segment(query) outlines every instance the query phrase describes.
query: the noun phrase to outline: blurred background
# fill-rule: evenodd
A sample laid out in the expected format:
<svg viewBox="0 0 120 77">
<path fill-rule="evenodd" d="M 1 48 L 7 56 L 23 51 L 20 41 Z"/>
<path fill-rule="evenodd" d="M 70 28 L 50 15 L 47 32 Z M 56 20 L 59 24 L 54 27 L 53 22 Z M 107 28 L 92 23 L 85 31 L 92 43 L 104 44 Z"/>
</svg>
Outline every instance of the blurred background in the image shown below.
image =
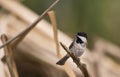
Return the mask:
<svg viewBox="0 0 120 77">
<path fill-rule="evenodd" d="M 88 70 L 89 72 L 92 77 L 120 77 L 120 54 L 119 56 L 120 50 L 120 29 L 120 1 L 118 0 L 60 0 L 60 2 L 51 10 L 55 11 L 58 30 L 59 37 L 59 41 L 62 41 L 65 45 L 69 46 L 70 43 L 75 34 L 82 31 L 87 33 L 88 35 L 88 46 L 85 53 L 81 58 L 83 63 L 87 64 Z M 19 77 L 83 77 L 83 76 L 71 59 L 67 63 L 68 65 L 64 67 L 57 66 L 55 63 L 60 59 L 56 56 L 56 49 L 53 37 L 53 34 L 50 22 L 51 23 L 50 19 L 48 15 L 46 15 L 45 20 L 41 21 L 28 35 L 23 41 L 21 41 L 19 46 L 15 47 L 13 47 L 13 56 L 15 60 Z M 4 0 L 0 0 L 0 34 L 5 33 L 7 34 L 9 38 L 13 37 L 35 21 L 55 0 Z M 0 69 L 0 76 L 3 77 L 12 77 L 5 74 L 5 76 L 2 76 L 2 73 L 3 69 Z M 2 51 L 4 52 L 4 50 L 0 50 L 0 59 L 2 60 L 3 55 Z M 62 48 L 60 49 L 62 56 L 67 53 L 65 51 L 64 53 Z M 5 67 L 6 65 L 0 61 L 0 67 Z M 6 72 L 9 72 L 9 68 L 8 71 Z M 1 56 L 2 53 L 2 58 Z"/>
<path fill-rule="evenodd" d="M 120 3 L 119 5 L 120 1 L 118 0 L 113 0 L 115 1 L 109 0 L 74 0 L 76 1 L 70 0 L 61 0 L 60 2 L 54 9 L 56 13 L 57 19 L 58 28 L 70 36 L 73 37 L 74 34 L 80 31 L 82 31 L 87 32 L 89 41 L 89 45 L 91 45 L 92 39 L 97 36 L 103 37 L 103 38 L 112 42 L 118 45 L 120 45 L 120 40 L 119 42 L 120 37 L 119 33 L 120 23 Z M 34 11 L 40 15 L 54 0 L 23 0 L 22 3 L 23 3 L 28 7 L 32 9 Z"/>
</svg>

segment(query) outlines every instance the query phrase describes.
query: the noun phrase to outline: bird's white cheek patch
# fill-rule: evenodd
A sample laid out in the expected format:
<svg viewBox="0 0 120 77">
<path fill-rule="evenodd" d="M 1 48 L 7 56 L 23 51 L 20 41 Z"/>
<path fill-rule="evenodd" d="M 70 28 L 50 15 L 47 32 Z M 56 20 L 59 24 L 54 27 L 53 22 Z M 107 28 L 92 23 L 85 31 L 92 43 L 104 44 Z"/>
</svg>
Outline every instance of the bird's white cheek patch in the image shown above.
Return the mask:
<svg viewBox="0 0 120 77">
<path fill-rule="evenodd" d="M 79 36 L 80 39 L 85 43 L 87 43 L 87 39 L 85 37 Z"/>
</svg>

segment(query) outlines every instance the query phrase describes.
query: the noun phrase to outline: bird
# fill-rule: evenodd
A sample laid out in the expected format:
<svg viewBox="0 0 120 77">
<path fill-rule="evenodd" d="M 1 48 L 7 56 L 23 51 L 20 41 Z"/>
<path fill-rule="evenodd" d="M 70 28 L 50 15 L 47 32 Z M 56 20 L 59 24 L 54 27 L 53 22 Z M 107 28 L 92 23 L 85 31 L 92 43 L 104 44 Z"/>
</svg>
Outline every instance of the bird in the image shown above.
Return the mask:
<svg viewBox="0 0 120 77">
<path fill-rule="evenodd" d="M 74 54 L 74 56 L 78 58 L 79 60 L 79 58 L 84 52 L 86 48 L 87 42 L 87 34 L 84 32 L 78 32 L 75 36 L 74 40 L 72 42 L 69 47 L 70 52 Z M 59 60 L 56 64 L 59 65 L 64 65 L 68 58 L 70 57 L 69 54 L 66 54 L 64 57 Z"/>
</svg>

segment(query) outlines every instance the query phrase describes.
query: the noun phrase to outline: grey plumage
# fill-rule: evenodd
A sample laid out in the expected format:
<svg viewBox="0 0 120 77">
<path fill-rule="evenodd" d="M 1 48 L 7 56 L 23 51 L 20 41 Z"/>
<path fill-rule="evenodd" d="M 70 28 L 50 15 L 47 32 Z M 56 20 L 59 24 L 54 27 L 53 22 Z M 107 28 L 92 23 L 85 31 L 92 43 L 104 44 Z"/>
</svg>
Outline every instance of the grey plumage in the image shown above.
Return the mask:
<svg viewBox="0 0 120 77">
<path fill-rule="evenodd" d="M 55 64 L 61 65 L 64 65 L 66 61 L 69 57 L 70 56 L 66 55 L 61 59 Z"/>
<path fill-rule="evenodd" d="M 86 48 L 87 41 L 87 37 L 86 33 L 82 32 L 81 32 L 77 33 L 77 34 L 73 41 L 70 45 L 69 48 L 70 52 L 74 54 L 76 57 L 80 57 L 84 52 Z M 63 58 L 59 60 L 56 64 L 60 65 L 64 65 L 67 60 L 69 57 L 69 56 L 67 53 Z"/>
</svg>

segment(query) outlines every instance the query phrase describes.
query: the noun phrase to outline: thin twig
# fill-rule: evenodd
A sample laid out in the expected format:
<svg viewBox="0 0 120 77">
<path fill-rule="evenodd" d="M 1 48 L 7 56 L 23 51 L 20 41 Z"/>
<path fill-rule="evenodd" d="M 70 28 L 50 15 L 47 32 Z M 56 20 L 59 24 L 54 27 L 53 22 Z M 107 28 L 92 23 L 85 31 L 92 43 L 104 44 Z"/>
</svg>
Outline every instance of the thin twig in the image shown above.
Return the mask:
<svg viewBox="0 0 120 77">
<path fill-rule="evenodd" d="M 12 38 L 2 45 L 1 44 L 0 49 L 14 41 L 16 42 L 17 40 L 17 43 L 19 39 L 19 43 L 29 32 L 30 31 L 35 27 L 38 22 L 42 20 L 49 10 L 50 10 L 61 0 L 57 0 L 53 2 L 49 8 L 44 11 L 38 19 L 24 30 Z"/>
<path fill-rule="evenodd" d="M 86 65 L 80 62 L 77 57 L 74 56 L 74 54 L 70 53 L 69 49 L 64 45 L 60 42 L 60 44 L 64 49 L 67 53 L 68 55 L 69 53 L 69 55 L 73 60 L 80 70 L 81 70 L 85 77 L 90 77 L 90 76 L 86 67 Z"/>
<path fill-rule="evenodd" d="M 3 61 L 7 64 L 11 77 L 18 77 L 18 73 L 16 67 L 13 57 L 12 50 L 10 46 L 8 45 L 4 47 L 5 55 L 4 60 L 6 61 Z M 8 39 L 6 35 L 4 33 L 2 36 L 1 34 L 1 39 L 3 43 L 4 44 Z"/>
</svg>

